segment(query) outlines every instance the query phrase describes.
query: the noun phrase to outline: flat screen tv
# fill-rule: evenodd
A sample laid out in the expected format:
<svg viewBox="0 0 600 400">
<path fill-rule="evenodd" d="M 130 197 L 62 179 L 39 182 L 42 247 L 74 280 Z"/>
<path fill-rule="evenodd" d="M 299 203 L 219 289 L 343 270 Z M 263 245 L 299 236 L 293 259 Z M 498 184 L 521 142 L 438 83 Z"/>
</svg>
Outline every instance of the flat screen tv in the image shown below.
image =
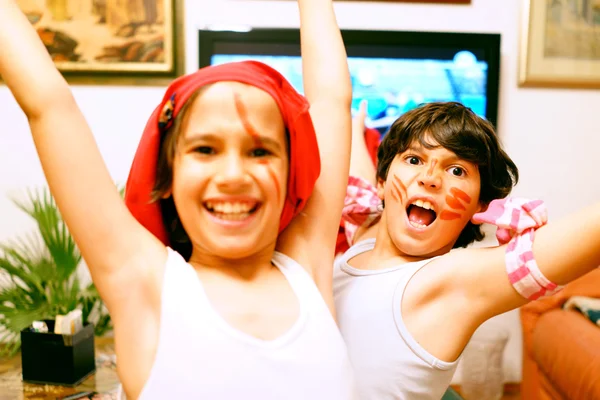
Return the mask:
<svg viewBox="0 0 600 400">
<path fill-rule="evenodd" d="M 394 120 L 407 111 L 422 103 L 436 101 L 458 101 L 469 107 L 476 113 L 496 125 L 497 119 L 500 52 L 500 34 L 429 32 L 343 30 L 342 34 L 348 56 L 353 89 L 353 112 L 363 99 L 367 101 L 367 125 L 379 130 L 383 136 Z M 302 92 L 302 81 L 299 36 L 299 29 L 260 29 L 241 31 L 199 30 L 199 67 L 249 59 L 260 61 L 270 65 L 284 75 L 298 91 Z"/>
</svg>

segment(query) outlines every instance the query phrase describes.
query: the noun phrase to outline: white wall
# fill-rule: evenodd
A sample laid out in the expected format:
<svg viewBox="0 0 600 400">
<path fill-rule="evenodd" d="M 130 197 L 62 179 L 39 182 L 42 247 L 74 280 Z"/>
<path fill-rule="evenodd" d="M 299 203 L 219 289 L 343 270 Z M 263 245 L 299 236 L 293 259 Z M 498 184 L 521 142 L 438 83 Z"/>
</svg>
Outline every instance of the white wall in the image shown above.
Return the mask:
<svg viewBox="0 0 600 400">
<path fill-rule="evenodd" d="M 470 6 L 376 3 L 336 3 L 338 20 L 342 28 L 354 29 L 487 32 L 502 33 L 502 65 L 500 98 L 499 130 L 510 154 L 521 169 L 521 181 L 514 193 L 518 195 L 543 198 L 547 203 L 552 218 L 560 217 L 571 211 L 600 199 L 600 185 L 596 176 L 597 166 L 593 163 L 599 157 L 600 135 L 596 134 L 597 119 L 590 111 L 600 107 L 600 91 L 535 89 L 517 89 L 518 43 L 522 2 L 518 0 L 473 0 Z M 162 96 L 163 88 L 111 87 L 76 86 L 73 91 L 95 134 L 102 153 L 115 181 L 124 183 L 138 141 L 147 118 Z M 19 195 L 24 188 L 44 184 L 44 178 L 29 135 L 25 119 L 6 88 L 0 85 L 0 242 L 29 230 L 33 226 L 8 200 L 7 195 Z M 298 27 L 296 1 L 264 1 L 186 0 L 186 70 L 193 71 L 197 66 L 197 29 L 212 24 L 249 24 L 266 27 Z M 517 312 L 511 312 L 495 319 L 489 323 L 510 327 L 511 337 L 506 353 L 506 380 L 520 381 L 520 328 Z"/>
</svg>

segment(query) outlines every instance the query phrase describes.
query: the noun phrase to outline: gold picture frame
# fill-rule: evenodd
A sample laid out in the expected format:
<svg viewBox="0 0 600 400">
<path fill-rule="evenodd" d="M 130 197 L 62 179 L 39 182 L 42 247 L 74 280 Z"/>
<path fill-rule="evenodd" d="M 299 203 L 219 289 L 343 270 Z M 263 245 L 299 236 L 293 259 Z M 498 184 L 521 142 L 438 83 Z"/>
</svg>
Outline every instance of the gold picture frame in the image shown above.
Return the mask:
<svg viewBox="0 0 600 400">
<path fill-rule="evenodd" d="M 183 0 L 17 0 L 18 5 L 27 16 L 36 29 L 58 68 L 69 83 L 80 84 L 152 85 L 163 85 L 184 73 L 183 9 Z"/>
<path fill-rule="evenodd" d="M 528 87 L 562 87 L 585 88 L 600 88 L 600 0 L 524 0 L 519 65 L 519 86 Z"/>
<path fill-rule="evenodd" d="M 470 4 L 472 0 L 371 0 L 371 2 L 386 2 L 409 3 L 419 3 L 440 4 Z M 340 0 L 343 1 L 366 1 L 364 0 Z"/>
</svg>

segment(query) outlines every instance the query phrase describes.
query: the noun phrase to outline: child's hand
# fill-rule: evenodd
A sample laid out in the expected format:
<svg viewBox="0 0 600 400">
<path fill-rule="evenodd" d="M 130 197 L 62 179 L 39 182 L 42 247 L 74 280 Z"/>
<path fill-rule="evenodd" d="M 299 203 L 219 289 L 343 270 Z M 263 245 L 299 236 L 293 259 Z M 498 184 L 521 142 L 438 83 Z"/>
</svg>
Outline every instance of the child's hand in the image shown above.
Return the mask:
<svg viewBox="0 0 600 400">
<path fill-rule="evenodd" d="M 487 223 L 495 225 L 499 228 L 496 233 L 497 238 L 500 244 L 508 243 L 515 235 L 520 234 L 529 229 L 537 229 L 547 223 L 547 210 L 542 200 L 532 200 L 521 198 L 508 197 L 508 198 L 492 201 L 485 212 L 478 213 L 473 216 L 471 221 L 475 224 Z"/>
</svg>

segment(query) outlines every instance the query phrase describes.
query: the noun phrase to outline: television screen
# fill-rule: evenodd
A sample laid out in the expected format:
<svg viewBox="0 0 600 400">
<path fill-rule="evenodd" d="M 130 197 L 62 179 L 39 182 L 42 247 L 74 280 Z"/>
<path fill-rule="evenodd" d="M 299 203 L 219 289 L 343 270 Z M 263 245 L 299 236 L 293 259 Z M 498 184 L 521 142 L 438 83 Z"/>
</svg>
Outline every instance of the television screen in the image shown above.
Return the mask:
<svg viewBox="0 0 600 400">
<path fill-rule="evenodd" d="M 500 36 L 488 34 L 459 34 L 404 32 L 374 32 L 344 31 L 343 35 L 347 50 L 353 90 L 352 108 L 355 112 L 361 101 L 367 100 L 367 125 L 376 128 L 383 134 L 392 122 L 405 112 L 425 102 L 442 101 L 458 101 L 471 108 L 474 112 L 496 124 Z M 255 60 L 268 64 L 283 74 L 298 91 L 302 93 L 302 71 L 297 30 L 283 30 L 277 31 L 261 30 L 257 37 L 252 38 L 254 32 L 226 32 L 200 31 L 200 66 L 213 65 L 234 61 Z"/>
</svg>

